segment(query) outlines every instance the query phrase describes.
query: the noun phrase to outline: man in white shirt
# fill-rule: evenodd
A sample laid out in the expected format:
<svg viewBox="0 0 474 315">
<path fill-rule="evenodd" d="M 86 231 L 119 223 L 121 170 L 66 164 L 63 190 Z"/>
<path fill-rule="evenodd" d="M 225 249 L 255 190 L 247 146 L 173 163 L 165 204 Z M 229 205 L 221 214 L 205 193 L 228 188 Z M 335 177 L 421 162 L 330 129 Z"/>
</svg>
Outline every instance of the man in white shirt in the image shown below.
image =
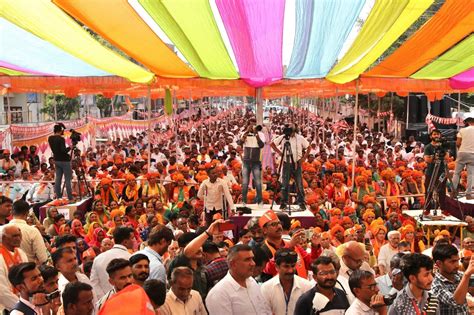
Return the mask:
<svg viewBox="0 0 474 315">
<path fill-rule="evenodd" d="M 0 247 L 1 251 L 0 256 L 0 312 L 3 312 L 3 308 L 12 309 L 15 304 L 18 300 L 18 296 L 13 293 L 12 286 L 8 279 L 8 273 L 10 268 L 15 264 L 28 261 L 26 254 L 19 247 L 21 243 L 21 231 L 17 226 L 5 225 L 7 226 L 0 226 Z"/>
<path fill-rule="evenodd" d="M 116 258 L 111 260 L 107 266 L 106 271 L 108 275 L 108 280 L 112 286 L 112 289 L 107 292 L 102 297 L 96 304 L 96 310 L 100 312 L 101 309 L 114 294 L 121 291 L 121 290 L 134 283 L 132 269 L 129 260 L 121 258 Z"/>
<path fill-rule="evenodd" d="M 456 144 L 458 148 L 455 171 L 453 177 L 453 183 L 454 189 L 456 192 L 459 182 L 460 174 L 464 167 L 468 168 L 467 169 L 467 183 L 466 194 L 472 195 L 472 187 L 474 183 L 474 117 L 469 117 L 464 121 L 469 125 L 465 128 L 463 128 L 458 132 Z"/>
<path fill-rule="evenodd" d="M 109 277 L 106 270 L 108 264 L 115 258 L 122 258 L 128 261 L 131 255 L 127 250 L 133 248 L 134 230 L 129 227 L 122 227 L 122 226 L 115 229 L 113 236 L 115 244 L 112 249 L 100 254 L 95 258 L 92 266 L 90 279 L 98 299 L 102 298 L 106 293 L 113 289 L 112 285 L 108 282 Z"/>
<path fill-rule="evenodd" d="M 27 194 L 26 199 L 29 203 L 43 203 L 52 200 L 54 195 L 54 188 L 52 184 L 45 182 L 39 183 L 34 183 L 29 190 Z M 43 176 L 42 181 L 52 181 L 54 178 L 52 172 L 47 171 Z"/>
<path fill-rule="evenodd" d="M 260 288 L 256 281 L 252 277 L 255 265 L 253 258 L 254 256 L 251 247 L 241 244 L 230 248 L 227 258 L 229 263 L 229 273 L 211 289 L 206 298 L 206 304 L 210 315 L 226 314 L 227 315 L 239 315 L 243 314 L 250 315 L 270 315 L 272 312 L 261 293 Z"/>
<path fill-rule="evenodd" d="M 349 281 L 349 285 L 352 293 L 355 295 L 356 299 L 347 310 L 345 314 L 348 315 L 358 315 L 362 314 L 373 315 L 387 315 L 387 305 L 385 305 L 383 295 L 379 293 L 379 290 L 373 274 L 367 271 L 361 270 L 357 270 L 351 274 Z"/>
<path fill-rule="evenodd" d="M 341 285 L 346 294 L 349 301 L 351 304 L 355 298 L 350 289 L 348 281 L 350 274 L 357 270 L 365 270 L 375 274 L 375 273 L 370 266 L 365 260 L 365 256 L 366 252 L 364 244 L 354 241 L 350 241 L 339 246 L 343 246 L 342 255 L 340 262 L 339 277 L 338 275 L 337 280 Z"/>
<path fill-rule="evenodd" d="M 188 267 L 177 267 L 172 271 L 170 282 L 171 286 L 171 290 L 167 292 L 165 303 L 160 309 L 160 314 L 167 315 L 207 315 L 207 312 L 201 297 L 198 291 L 192 290 L 193 284 L 193 271 Z"/>
<path fill-rule="evenodd" d="M 62 293 L 68 283 L 73 282 L 79 282 L 86 283 L 91 285 L 89 278 L 85 275 L 77 271 L 78 267 L 77 259 L 74 250 L 68 247 L 64 247 L 55 251 L 52 255 L 52 259 L 54 267 L 59 271 L 58 286 L 58 290 Z M 98 301 L 94 293 L 94 302 Z"/>
<path fill-rule="evenodd" d="M 261 292 L 270 307 L 273 314 L 276 315 L 293 315 L 296 303 L 301 295 L 312 288 L 311 283 L 307 280 L 296 275 L 295 274 L 296 268 L 295 268 L 298 257 L 296 252 L 288 248 L 279 248 L 275 254 L 275 265 L 278 272 L 278 275 L 267 281 L 261 286 Z"/>
<path fill-rule="evenodd" d="M 210 169 L 208 172 L 209 178 L 203 181 L 200 186 L 197 196 L 199 199 L 204 200 L 205 215 L 206 225 L 209 226 L 212 221 L 212 217 L 217 213 L 223 214 L 224 204 L 224 196 L 231 211 L 235 211 L 235 208 L 229 188 L 225 181 L 222 179 L 218 178 L 218 169 Z"/>
<path fill-rule="evenodd" d="M 25 201 L 20 199 L 14 202 L 12 211 L 13 217 L 9 224 L 12 225 L 17 226 L 21 231 L 22 238 L 20 248 L 25 252 L 27 256 L 29 261 L 34 262 L 38 264 L 42 264 L 46 262 L 48 258 L 47 254 L 47 250 L 42 236 L 39 230 L 35 227 L 28 225 L 26 221 L 29 211 L 30 205 Z"/>
<path fill-rule="evenodd" d="M 302 179 L 302 163 L 307 159 L 309 143 L 304 137 L 298 134 L 295 124 L 288 124 L 290 125 L 285 125 L 284 134 L 279 136 L 273 140 L 271 147 L 278 155 L 282 156 L 283 161 L 282 172 L 282 200 L 280 209 L 285 209 L 288 203 L 290 178 L 294 178 L 296 183 L 297 201 L 302 210 L 306 210 L 304 195 L 304 191 Z"/>
<path fill-rule="evenodd" d="M 390 231 L 388 234 L 388 240 L 389 242 L 381 247 L 378 257 L 378 264 L 381 276 L 388 272 L 390 262 L 393 256 L 399 252 L 398 246 L 401 237 L 400 232 L 396 231 Z"/>
</svg>

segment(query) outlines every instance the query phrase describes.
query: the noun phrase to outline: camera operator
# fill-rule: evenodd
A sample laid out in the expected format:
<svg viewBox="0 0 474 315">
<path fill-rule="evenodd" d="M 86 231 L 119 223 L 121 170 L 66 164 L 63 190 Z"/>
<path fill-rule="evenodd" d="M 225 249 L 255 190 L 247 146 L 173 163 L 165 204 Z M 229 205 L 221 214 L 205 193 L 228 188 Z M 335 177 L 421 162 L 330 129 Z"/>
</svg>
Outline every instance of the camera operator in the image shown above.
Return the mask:
<svg viewBox="0 0 474 315">
<path fill-rule="evenodd" d="M 446 166 L 445 159 L 449 157 L 446 146 L 442 138 L 441 133 L 438 129 L 431 130 L 430 136 L 431 142 L 425 146 L 424 153 L 424 159 L 427 164 L 427 167 L 425 171 L 425 202 L 430 202 L 430 205 L 426 205 L 426 209 L 430 210 L 434 207 L 432 202 L 433 192 L 428 191 L 430 181 L 432 177 L 436 161 L 440 159 L 441 163 L 437 177 L 433 179 L 437 181 L 442 180 L 439 184 L 436 181 L 437 188 L 436 190 L 438 195 L 440 208 L 444 210 L 446 194 Z M 442 178 L 441 175 L 445 175 Z"/>
<path fill-rule="evenodd" d="M 53 153 L 53 157 L 55 162 L 55 168 L 56 172 L 55 181 L 55 190 L 56 198 L 62 198 L 62 190 L 61 184 L 63 175 L 64 175 L 67 194 L 69 200 L 73 200 L 71 181 L 72 179 L 72 175 L 71 158 L 68 152 L 72 149 L 70 148 L 66 148 L 65 141 L 64 136 L 63 138 L 65 128 L 64 124 L 60 123 L 60 124 L 55 125 L 53 130 L 54 134 L 48 138 L 48 142 Z"/>
<path fill-rule="evenodd" d="M 249 122 L 246 132 L 242 135 L 241 140 L 244 152 L 243 156 L 242 179 L 242 200 L 244 207 L 247 202 L 247 194 L 251 172 L 253 176 L 254 185 L 256 189 L 256 198 L 255 203 L 260 204 L 262 203 L 262 186 L 261 171 L 262 167 L 261 160 L 261 153 L 265 140 L 264 134 L 261 131 L 263 126 L 255 126 L 256 121 L 252 119 Z"/>
<path fill-rule="evenodd" d="M 460 174 L 466 165 L 467 171 L 467 177 L 466 198 L 472 199 L 472 187 L 474 179 L 474 117 L 470 117 L 465 119 L 465 123 L 469 126 L 460 130 L 457 136 L 456 144 L 458 148 L 458 152 L 456 161 L 456 165 L 453 177 L 453 198 L 455 198 L 457 194 L 457 190 L 460 178 Z"/>
<path fill-rule="evenodd" d="M 296 126 L 292 123 L 284 126 L 283 134 L 274 139 L 271 146 L 276 153 L 280 155 L 283 163 L 282 170 L 282 200 L 280 209 L 284 209 L 287 207 L 289 194 L 289 183 L 292 175 L 296 184 L 297 197 L 297 201 L 302 211 L 306 209 L 304 196 L 304 192 L 302 178 L 302 163 L 306 160 L 309 153 L 308 146 L 309 148 L 309 142 L 302 136 L 298 134 Z M 283 156 L 284 150 L 285 152 L 285 156 Z M 285 150 L 285 146 L 288 148 Z"/>
</svg>

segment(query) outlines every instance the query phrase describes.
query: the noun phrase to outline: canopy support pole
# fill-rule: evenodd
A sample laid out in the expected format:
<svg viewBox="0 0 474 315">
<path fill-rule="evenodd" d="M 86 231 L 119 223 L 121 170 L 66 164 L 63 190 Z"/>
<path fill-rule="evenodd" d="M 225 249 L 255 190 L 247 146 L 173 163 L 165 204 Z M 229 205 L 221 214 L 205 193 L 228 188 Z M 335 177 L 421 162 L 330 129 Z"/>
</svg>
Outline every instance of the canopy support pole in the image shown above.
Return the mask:
<svg viewBox="0 0 474 315">
<path fill-rule="evenodd" d="M 352 177 L 351 186 L 351 192 L 354 187 L 355 181 L 355 168 L 356 152 L 356 148 L 357 140 L 356 140 L 358 120 L 359 108 L 359 79 L 357 79 L 356 84 L 356 97 L 355 102 L 354 119 L 354 123 L 353 142 L 353 146 L 352 167 L 352 172 L 351 179 Z"/>
<path fill-rule="evenodd" d="M 378 132 L 380 132 L 380 127 L 381 121 L 380 117 L 381 103 L 381 97 L 378 96 L 378 109 L 377 113 L 378 127 Z"/>
<path fill-rule="evenodd" d="M 11 125 L 11 111 L 10 100 L 8 87 L 6 91 L 7 107 L 7 114 L 6 119 L 7 125 Z"/>
<path fill-rule="evenodd" d="M 256 117 L 257 125 L 262 125 L 263 123 L 263 110 L 262 87 L 260 87 L 255 89 L 256 95 Z"/>
<path fill-rule="evenodd" d="M 457 105 L 458 105 L 457 107 L 458 117 L 460 117 L 460 112 L 461 98 L 461 94 L 462 93 L 458 92 L 458 100 Z M 460 126 L 458 123 L 457 125 L 457 130 L 461 129 L 460 128 Z"/>
<path fill-rule="evenodd" d="M 148 85 L 147 92 L 146 104 L 148 112 L 148 154 L 147 167 L 148 172 L 150 172 L 151 164 L 151 136 L 152 130 L 151 113 L 151 87 L 152 86 Z"/>
<path fill-rule="evenodd" d="M 409 125 L 409 121 L 410 105 L 410 93 L 408 93 L 407 100 L 407 112 L 406 123 L 406 127 L 405 129 L 407 130 Z"/>
</svg>

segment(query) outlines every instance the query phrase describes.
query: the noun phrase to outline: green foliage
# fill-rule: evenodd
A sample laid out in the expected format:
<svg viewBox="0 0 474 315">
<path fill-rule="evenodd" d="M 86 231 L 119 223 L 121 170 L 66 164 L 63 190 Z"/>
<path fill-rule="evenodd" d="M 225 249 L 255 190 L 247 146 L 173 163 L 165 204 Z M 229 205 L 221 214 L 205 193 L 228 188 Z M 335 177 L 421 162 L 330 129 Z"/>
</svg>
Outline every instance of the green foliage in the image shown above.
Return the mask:
<svg viewBox="0 0 474 315">
<path fill-rule="evenodd" d="M 97 95 L 96 98 L 96 105 L 99 110 L 100 110 L 101 116 L 102 117 L 110 117 L 112 112 L 112 100 L 101 95 Z"/>
<path fill-rule="evenodd" d="M 79 98 L 68 98 L 63 95 L 55 95 L 47 94 L 46 97 L 46 103 L 41 110 L 41 112 L 48 115 L 53 119 L 55 119 L 55 102 L 56 105 L 57 120 L 69 120 L 73 118 L 77 118 L 79 115 L 80 105 Z"/>
</svg>

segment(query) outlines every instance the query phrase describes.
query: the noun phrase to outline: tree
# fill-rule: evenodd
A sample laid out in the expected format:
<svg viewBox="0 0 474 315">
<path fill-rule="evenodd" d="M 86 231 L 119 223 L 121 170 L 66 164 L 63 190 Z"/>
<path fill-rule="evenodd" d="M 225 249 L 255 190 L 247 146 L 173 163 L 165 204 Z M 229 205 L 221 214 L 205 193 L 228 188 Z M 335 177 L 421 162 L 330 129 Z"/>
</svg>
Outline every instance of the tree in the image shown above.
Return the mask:
<svg viewBox="0 0 474 315">
<path fill-rule="evenodd" d="M 55 95 L 47 94 L 46 97 L 46 102 L 45 106 L 41 110 L 41 112 L 47 114 L 52 118 L 58 120 L 69 120 L 73 118 L 73 116 L 79 117 L 80 103 L 78 98 L 68 98 L 63 95 Z M 55 102 L 56 104 L 56 116 L 55 113 Z"/>
<path fill-rule="evenodd" d="M 96 105 L 99 110 L 100 110 L 101 116 L 102 117 L 110 117 L 112 112 L 112 105 L 111 107 L 112 102 L 111 99 L 105 97 L 101 95 L 97 95 L 96 98 Z"/>
</svg>

